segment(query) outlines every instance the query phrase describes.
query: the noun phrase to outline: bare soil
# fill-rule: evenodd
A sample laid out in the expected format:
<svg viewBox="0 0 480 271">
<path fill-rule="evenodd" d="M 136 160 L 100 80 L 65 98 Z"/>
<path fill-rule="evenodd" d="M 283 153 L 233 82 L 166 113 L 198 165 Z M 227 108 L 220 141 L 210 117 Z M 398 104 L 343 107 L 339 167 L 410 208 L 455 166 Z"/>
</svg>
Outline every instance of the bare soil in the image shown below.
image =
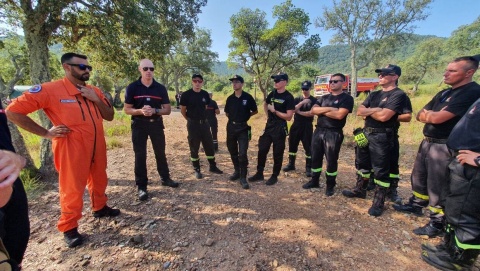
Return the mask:
<svg viewBox="0 0 480 271">
<path fill-rule="evenodd" d="M 92 216 L 86 193 L 84 215 L 80 222 L 79 230 L 86 238 L 86 243 L 75 249 L 68 249 L 56 227 L 59 212 L 58 193 L 55 189 L 46 190 L 39 197 L 30 200 L 30 212 L 32 235 L 23 265 L 25 270 L 310 270 L 435 270 L 420 259 L 420 245 L 427 240 L 413 234 L 412 230 L 427 223 L 427 217 L 419 218 L 394 211 L 389 201 L 383 215 L 377 218 L 368 215 L 367 211 L 371 204 L 373 193 L 369 192 L 367 199 L 347 199 L 340 192 L 354 185 L 355 177 L 353 144 L 347 140 L 342 148 L 335 196 L 329 197 L 324 196 L 324 178 L 320 189 L 305 190 L 300 186 L 309 180 L 304 173 L 303 149 L 298 152 L 297 171 L 280 175 L 279 183 L 267 187 L 263 182 L 251 184 L 251 189 L 243 190 L 239 183 L 227 180 L 233 169 L 225 143 L 226 116 L 222 113 L 219 117 L 219 132 L 220 150 L 216 157 L 219 168 L 225 171 L 223 175 L 209 174 L 205 155 L 201 153 L 202 170 L 205 177 L 201 180 L 195 180 L 190 162 L 185 119 L 175 109 L 170 116 L 165 117 L 168 162 L 173 179 L 182 183 L 177 189 L 161 186 L 150 144 L 148 162 L 150 199 L 145 202 L 137 201 L 133 170 L 134 157 L 129 134 L 122 138 L 123 147 L 108 151 L 108 173 L 110 181 L 107 191 L 110 206 L 120 208 L 122 213 L 119 217 L 96 219 Z M 402 179 L 399 190 L 404 199 L 410 196 L 410 170 L 417 146 L 402 146 Z M 253 138 L 249 147 L 250 176 L 255 173 L 258 137 L 264 125 L 263 117 L 253 119 Z M 272 172 L 271 152 L 267 162 L 266 177 Z M 439 242 L 440 237 L 428 241 Z"/>
</svg>

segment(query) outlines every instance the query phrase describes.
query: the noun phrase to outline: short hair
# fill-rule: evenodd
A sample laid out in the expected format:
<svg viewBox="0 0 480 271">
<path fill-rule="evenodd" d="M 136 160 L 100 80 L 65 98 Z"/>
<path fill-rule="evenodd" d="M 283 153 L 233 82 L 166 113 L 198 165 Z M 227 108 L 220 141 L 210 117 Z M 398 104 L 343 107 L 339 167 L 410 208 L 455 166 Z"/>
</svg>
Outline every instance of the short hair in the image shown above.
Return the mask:
<svg viewBox="0 0 480 271">
<path fill-rule="evenodd" d="M 454 59 L 452 62 L 456 62 L 465 61 L 467 64 L 466 68 L 465 66 L 465 71 L 472 69 L 476 71 L 478 69 L 479 65 L 479 60 L 471 56 L 462 56 L 464 57 L 459 57 Z"/>
<path fill-rule="evenodd" d="M 62 64 L 68 62 L 66 61 L 70 61 L 73 57 L 76 57 L 81 58 L 86 60 L 87 58 L 87 56 L 85 55 L 78 54 L 71 52 L 67 53 L 66 53 L 61 56 L 61 62 Z"/>
<path fill-rule="evenodd" d="M 342 78 L 342 81 L 346 81 L 346 78 L 344 74 L 340 73 L 336 73 L 334 74 L 330 77 L 334 77 L 337 76 Z"/>
</svg>

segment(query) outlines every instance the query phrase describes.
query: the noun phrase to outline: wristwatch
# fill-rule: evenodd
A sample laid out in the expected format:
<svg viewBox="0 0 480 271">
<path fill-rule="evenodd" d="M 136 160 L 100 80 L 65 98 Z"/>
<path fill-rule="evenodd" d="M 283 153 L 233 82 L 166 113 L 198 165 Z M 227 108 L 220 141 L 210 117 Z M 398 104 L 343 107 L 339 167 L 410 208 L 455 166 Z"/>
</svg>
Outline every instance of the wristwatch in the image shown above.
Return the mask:
<svg viewBox="0 0 480 271">
<path fill-rule="evenodd" d="M 160 109 L 156 108 L 155 109 L 155 114 L 159 114 L 160 113 Z"/>
<path fill-rule="evenodd" d="M 475 163 L 477 167 L 480 167 L 480 156 L 477 156 L 474 160 Z"/>
</svg>

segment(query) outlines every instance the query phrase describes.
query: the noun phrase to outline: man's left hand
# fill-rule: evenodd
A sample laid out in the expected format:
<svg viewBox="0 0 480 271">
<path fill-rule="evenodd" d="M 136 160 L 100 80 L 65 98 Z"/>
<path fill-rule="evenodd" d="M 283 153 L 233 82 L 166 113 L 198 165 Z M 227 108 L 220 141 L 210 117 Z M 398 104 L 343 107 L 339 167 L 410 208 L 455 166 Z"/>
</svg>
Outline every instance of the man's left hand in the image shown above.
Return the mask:
<svg viewBox="0 0 480 271">
<path fill-rule="evenodd" d="M 460 150 L 459 153 L 456 158 L 457 158 L 459 162 L 463 165 L 466 164 L 477 167 L 477 166 L 474 160 L 476 157 L 480 156 L 480 153 L 478 153 L 468 150 Z"/>
<path fill-rule="evenodd" d="M 274 111 L 275 113 L 275 110 L 274 105 L 270 104 L 268 104 L 267 107 L 269 111 L 273 113 Z"/>
<path fill-rule="evenodd" d="M 85 86 L 81 85 L 76 85 L 79 87 L 79 91 L 80 91 L 82 96 L 86 98 L 95 103 L 100 101 L 100 99 L 96 93 L 92 88 L 89 88 Z"/>
</svg>

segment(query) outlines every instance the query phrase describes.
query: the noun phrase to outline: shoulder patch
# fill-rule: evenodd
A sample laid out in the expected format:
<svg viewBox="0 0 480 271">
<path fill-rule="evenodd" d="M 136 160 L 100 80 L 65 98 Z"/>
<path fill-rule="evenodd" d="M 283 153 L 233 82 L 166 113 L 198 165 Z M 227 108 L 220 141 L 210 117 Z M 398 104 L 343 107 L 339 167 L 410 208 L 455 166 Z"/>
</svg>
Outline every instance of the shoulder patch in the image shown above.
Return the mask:
<svg viewBox="0 0 480 271">
<path fill-rule="evenodd" d="M 35 85 L 27 91 L 31 92 L 29 93 L 37 93 L 41 91 L 42 87 L 41 85 Z"/>
</svg>

